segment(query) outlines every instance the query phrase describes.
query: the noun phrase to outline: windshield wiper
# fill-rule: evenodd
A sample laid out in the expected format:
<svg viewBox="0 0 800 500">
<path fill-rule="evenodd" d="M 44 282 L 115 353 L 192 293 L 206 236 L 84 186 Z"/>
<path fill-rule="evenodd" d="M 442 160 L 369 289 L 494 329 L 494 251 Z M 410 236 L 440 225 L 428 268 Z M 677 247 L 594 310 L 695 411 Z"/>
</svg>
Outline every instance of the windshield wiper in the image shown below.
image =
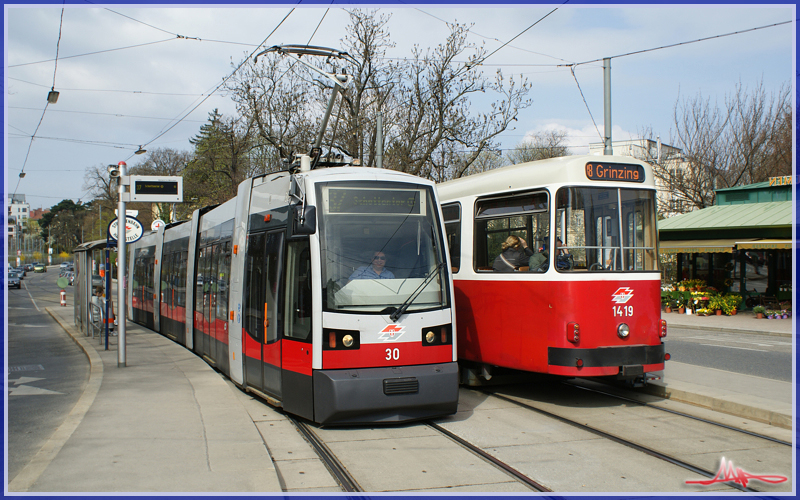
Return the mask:
<svg viewBox="0 0 800 500">
<path fill-rule="evenodd" d="M 444 263 L 439 263 L 436 267 L 431 270 L 424 280 L 410 296 L 406 300 L 403 304 L 396 308 L 390 307 L 381 312 L 387 312 L 392 309 L 395 311 L 390 315 L 390 319 L 395 322 L 403 315 L 421 292 L 429 283 L 435 275 L 442 267 Z"/>
</svg>

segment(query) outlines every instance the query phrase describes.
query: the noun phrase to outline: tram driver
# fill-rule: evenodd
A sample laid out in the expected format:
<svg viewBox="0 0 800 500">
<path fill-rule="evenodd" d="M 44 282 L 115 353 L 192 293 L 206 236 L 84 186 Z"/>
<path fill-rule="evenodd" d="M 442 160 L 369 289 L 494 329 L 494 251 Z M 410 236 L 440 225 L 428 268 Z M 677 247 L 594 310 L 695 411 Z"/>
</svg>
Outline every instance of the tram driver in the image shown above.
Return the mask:
<svg viewBox="0 0 800 500">
<path fill-rule="evenodd" d="M 385 253 L 381 251 L 375 251 L 370 264 L 360 267 L 353 272 L 349 279 L 351 281 L 355 279 L 394 279 L 395 277 L 393 273 L 387 269 L 385 267 L 387 260 Z"/>
</svg>

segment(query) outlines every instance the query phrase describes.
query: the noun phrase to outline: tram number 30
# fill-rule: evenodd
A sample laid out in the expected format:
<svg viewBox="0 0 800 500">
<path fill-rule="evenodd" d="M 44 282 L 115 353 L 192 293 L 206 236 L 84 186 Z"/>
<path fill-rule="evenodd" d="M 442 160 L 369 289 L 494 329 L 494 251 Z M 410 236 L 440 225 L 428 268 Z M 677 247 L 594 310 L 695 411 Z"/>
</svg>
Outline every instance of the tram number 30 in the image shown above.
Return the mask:
<svg viewBox="0 0 800 500">
<path fill-rule="evenodd" d="M 613 312 L 615 317 L 632 317 L 634 309 L 632 305 L 630 306 L 612 306 Z"/>
<path fill-rule="evenodd" d="M 399 360 L 400 354 L 399 348 L 388 348 L 385 350 L 386 354 L 385 360 Z"/>
</svg>

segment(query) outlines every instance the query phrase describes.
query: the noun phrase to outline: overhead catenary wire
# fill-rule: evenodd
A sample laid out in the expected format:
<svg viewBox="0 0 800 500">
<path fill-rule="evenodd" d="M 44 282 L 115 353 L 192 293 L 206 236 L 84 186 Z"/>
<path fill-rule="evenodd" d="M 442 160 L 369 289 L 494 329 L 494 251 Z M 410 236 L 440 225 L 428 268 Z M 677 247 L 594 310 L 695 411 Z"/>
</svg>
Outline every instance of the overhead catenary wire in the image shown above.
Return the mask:
<svg viewBox="0 0 800 500">
<path fill-rule="evenodd" d="M 18 180 L 12 196 L 16 196 L 21 182 L 25 175 L 24 171 L 27 164 L 35 137 L 44 119 L 48 107 L 50 103 L 48 98 L 41 116 L 33 134 L 31 135 L 30 140 L 24 161 L 18 177 Z M 62 7 L 60 19 L 58 40 L 56 50 L 56 61 L 54 69 L 53 82 L 53 88 L 54 90 L 56 77 L 58 54 L 60 45 L 63 23 L 64 7 Z"/>
<path fill-rule="evenodd" d="M 661 46 L 648 49 L 639 50 L 608 57 L 610 59 L 625 57 L 660 50 L 711 40 L 730 36 L 742 34 L 793 23 L 795 21 L 791 20 L 753 28 L 722 34 L 710 36 L 698 39 Z M 607 58 L 598 58 L 598 59 L 558 66 L 575 66 L 600 62 Z"/>
<path fill-rule="evenodd" d="M 270 33 L 250 54 L 247 58 L 246 58 L 228 75 L 205 97 L 189 111 L 187 112 L 173 124 L 165 130 L 161 132 L 152 139 L 142 144 L 143 147 L 153 142 L 167 133 L 180 123 L 193 112 L 230 79 L 253 55 L 277 30 L 296 9 L 294 6 Z M 132 154 L 128 159 L 134 156 Z"/>
</svg>

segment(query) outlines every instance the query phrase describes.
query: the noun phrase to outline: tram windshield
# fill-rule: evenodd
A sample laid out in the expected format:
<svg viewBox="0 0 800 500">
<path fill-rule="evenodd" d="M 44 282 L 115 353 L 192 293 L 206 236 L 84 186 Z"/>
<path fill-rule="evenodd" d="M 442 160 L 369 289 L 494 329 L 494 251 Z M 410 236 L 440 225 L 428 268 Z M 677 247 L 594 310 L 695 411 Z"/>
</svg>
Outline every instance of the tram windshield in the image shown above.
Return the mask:
<svg viewBox="0 0 800 500">
<path fill-rule="evenodd" d="M 593 271 L 656 271 L 658 264 L 656 249 L 656 218 L 655 191 L 638 189 L 572 187 L 558 189 L 556 197 L 556 244 L 560 246 L 557 266 L 557 270 L 565 272 L 584 270 Z"/>
<path fill-rule="evenodd" d="M 325 311 L 388 313 L 400 308 L 404 311 L 409 312 L 447 307 L 449 303 L 444 249 L 433 191 L 429 186 L 396 183 L 352 182 L 331 182 L 317 185 L 317 196 L 324 307 Z"/>
</svg>

